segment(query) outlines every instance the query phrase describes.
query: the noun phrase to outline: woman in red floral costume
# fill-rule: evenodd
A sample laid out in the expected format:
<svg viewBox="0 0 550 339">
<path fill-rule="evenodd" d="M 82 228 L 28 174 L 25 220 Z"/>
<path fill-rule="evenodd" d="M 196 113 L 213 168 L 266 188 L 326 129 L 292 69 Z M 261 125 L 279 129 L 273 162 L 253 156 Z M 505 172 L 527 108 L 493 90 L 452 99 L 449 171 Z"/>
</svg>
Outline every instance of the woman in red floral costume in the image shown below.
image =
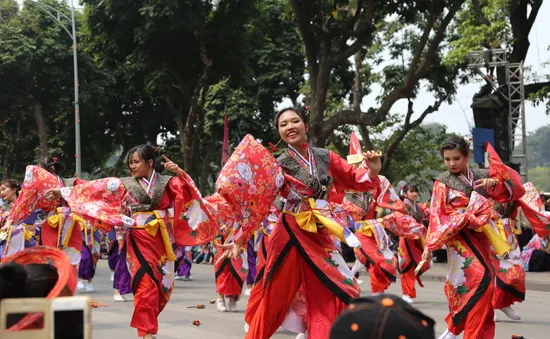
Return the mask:
<svg viewBox="0 0 550 339">
<path fill-rule="evenodd" d="M 271 337 L 283 322 L 298 291 L 303 287 L 307 311 L 308 337 L 314 339 L 325 338 L 329 336 L 331 324 L 351 300 L 359 295 L 359 287 L 333 242 L 330 233 L 336 234 L 342 240 L 348 241 L 357 240 L 352 234 L 336 223 L 328 202 L 337 189 L 341 192 L 346 190 L 369 191 L 379 185 L 378 174 L 381 168 L 379 155 L 374 152 L 364 153 L 369 171 L 363 168 L 355 169 L 343 159 L 334 153 L 325 149 L 311 147 L 306 140 L 307 127 L 304 114 L 292 108 L 279 111 L 275 118 L 275 126 L 281 138 L 290 147 L 277 159 L 284 172 L 284 186 L 279 193 L 286 200 L 283 212 L 279 218 L 269 239 L 268 255 L 263 277 L 256 286 L 263 285 L 260 304 L 250 323 L 250 328 L 245 338 L 263 339 Z M 241 248 L 255 230 L 260 227 L 260 223 L 243 225 L 241 233 L 235 233 L 235 243 L 225 255 L 235 257 L 240 254 Z"/>
<path fill-rule="evenodd" d="M 168 302 L 174 283 L 174 267 L 175 255 L 172 248 L 173 242 L 180 246 L 191 245 L 201 241 L 209 241 L 216 232 L 216 228 L 209 220 L 209 211 L 204 205 L 192 179 L 174 163 L 168 160 L 164 167 L 178 175 L 174 177 L 161 175 L 155 171 L 155 148 L 148 145 L 134 147 L 128 154 L 129 168 L 133 176 L 124 178 L 109 178 L 97 180 L 70 188 L 49 190 L 47 196 L 53 200 L 63 197 L 76 214 L 88 220 L 99 221 L 96 225 L 107 232 L 114 226 L 125 225 L 129 230 L 127 236 L 127 258 L 132 279 L 132 287 L 134 294 L 134 312 L 130 326 L 137 328 L 138 336 L 151 339 L 158 330 L 158 316 Z"/>
<path fill-rule="evenodd" d="M 386 177 L 379 175 L 380 185 L 374 189 L 368 192 L 347 191 L 342 206 L 346 209 L 354 222 L 355 234 L 361 243 L 361 247 L 355 248 L 356 261 L 352 269 L 353 276 L 366 266 L 370 275 L 371 291 L 373 295 L 380 295 L 389 287 L 391 283 L 396 281 L 396 271 L 397 261 L 394 254 L 390 248 L 391 240 L 386 233 L 386 229 L 399 236 L 410 238 L 414 241 L 425 234 L 425 229 L 410 216 L 404 214 L 405 207 Z M 359 166 L 363 160 L 355 156 L 361 153 L 361 147 L 357 137 L 353 131 L 350 136 L 350 155 L 347 160 L 350 165 Z M 376 207 L 389 209 L 393 212 L 382 218 L 376 218 Z"/>
<path fill-rule="evenodd" d="M 422 271 L 415 273 L 415 269 L 421 260 L 424 247 L 424 236 L 417 239 L 408 239 L 404 237 L 400 237 L 399 246 L 399 262 L 403 299 L 409 303 L 412 303 L 416 297 L 416 282 L 419 277 L 430 266 L 424 266 Z M 402 195 L 407 214 L 413 217 L 418 224 L 423 226 L 422 221 L 424 215 L 424 211 L 421 205 L 417 201 L 419 197 L 419 191 L 417 186 L 413 184 L 405 184 L 402 191 Z"/>
<path fill-rule="evenodd" d="M 464 331 L 464 339 L 494 339 L 494 309 L 492 305 L 495 278 L 491 260 L 492 253 L 491 246 L 496 246 L 491 227 L 488 223 L 494 216 L 494 204 L 486 196 L 498 202 L 510 202 L 518 199 L 525 193 L 518 173 L 500 163 L 490 162 L 491 166 L 490 171 L 474 169 L 468 167 L 469 145 L 462 137 L 448 137 L 441 149 L 441 153 L 448 170 L 437 177 L 434 184 L 430 210 L 430 220 L 426 243 L 421 264 L 431 261 L 431 252 L 440 249 L 444 244 L 447 248 L 449 268 L 444 288 L 449 305 L 450 312 L 446 319 L 448 328 L 439 339 L 454 339 Z"/>
<path fill-rule="evenodd" d="M 25 242 L 31 238 L 32 234 L 39 235 L 39 245 L 55 247 L 65 252 L 74 266 L 78 265 L 81 259 L 82 241 L 81 228 L 86 226 L 86 222 L 74 214 L 63 200 L 50 201 L 44 198 L 46 191 L 52 188 L 70 187 L 85 182 L 77 178 L 64 179 L 58 175 L 63 168 L 57 157 L 46 157 L 36 166 L 32 165 L 26 167 L 25 178 L 18 198 L 12 209 L 4 227 L 11 228 L 9 240 L 6 245 L 5 256 L 12 255 L 25 248 Z M 42 213 L 47 215 L 43 217 Z"/>
</svg>

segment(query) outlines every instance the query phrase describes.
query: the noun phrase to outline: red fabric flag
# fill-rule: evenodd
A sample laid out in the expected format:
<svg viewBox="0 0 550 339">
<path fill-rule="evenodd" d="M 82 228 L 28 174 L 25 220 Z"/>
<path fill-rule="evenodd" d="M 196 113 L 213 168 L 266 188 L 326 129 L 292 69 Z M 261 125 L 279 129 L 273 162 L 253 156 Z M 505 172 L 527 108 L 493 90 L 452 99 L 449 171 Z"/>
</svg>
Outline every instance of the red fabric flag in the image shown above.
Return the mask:
<svg viewBox="0 0 550 339">
<path fill-rule="evenodd" d="M 355 133 L 355 132 L 352 131 L 350 135 L 349 155 L 357 154 L 361 154 L 362 152 L 362 148 L 358 138 L 357 137 Z"/>
<path fill-rule="evenodd" d="M 229 159 L 228 144 L 228 115 L 226 112 L 224 119 L 224 132 L 222 150 L 222 168 L 228 160 Z"/>
</svg>

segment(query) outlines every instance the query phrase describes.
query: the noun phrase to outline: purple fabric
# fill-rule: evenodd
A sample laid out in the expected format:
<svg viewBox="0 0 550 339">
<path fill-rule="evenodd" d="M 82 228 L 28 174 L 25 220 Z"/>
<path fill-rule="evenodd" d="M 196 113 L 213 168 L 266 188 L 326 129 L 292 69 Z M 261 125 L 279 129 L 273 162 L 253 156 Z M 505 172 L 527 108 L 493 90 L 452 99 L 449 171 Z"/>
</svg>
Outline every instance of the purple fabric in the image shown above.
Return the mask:
<svg viewBox="0 0 550 339">
<path fill-rule="evenodd" d="M 248 263 L 249 268 L 246 280 L 247 285 L 253 285 L 255 281 L 256 277 L 256 254 L 254 250 L 254 241 L 253 236 L 249 241 L 247 249 L 247 253 Z"/>
<path fill-rule="evenodd" d="M 119 255 L 115 270 L 113 286 L 115 289 L 119 290 L 120 294 L 127 294 L 132 293 L 131 282 L 131 276 L 127 266 L 126 253 L 126 246 L 124 246 L 120 252 Z"/>
<path fill-rule="evenodd" d="M 115 242 L 111 244 L 111 248 L 108 254 L 108 264 L 111 271 L 115 271 L 119 258 L 119 252 L 118 243 L 116 240 Z"/>
<path fill-rule="evenodd" d="M 81 258 L 78 269 L 78 278 L 86 280 L 92 280 L 95 274 L 95 267 L 94 267 L 92 255 L 90 250 L 87 246 L 83 245 L 81 254 Z"/>
<path fill-rule="evenodd" d="M 187 258 L 184 258 L 179 266 L 178 271 L 178 276 L 181 276 L 189 278 L 189 277 L 191 274 L 191 269 L 192 265 Z"/>
<path fill-rule="evenodd" d="M 0 260 L 2 260 L 5 250 L 7 241 L 3 241 L 1 245 L 0 243 Z"/>
</svg>

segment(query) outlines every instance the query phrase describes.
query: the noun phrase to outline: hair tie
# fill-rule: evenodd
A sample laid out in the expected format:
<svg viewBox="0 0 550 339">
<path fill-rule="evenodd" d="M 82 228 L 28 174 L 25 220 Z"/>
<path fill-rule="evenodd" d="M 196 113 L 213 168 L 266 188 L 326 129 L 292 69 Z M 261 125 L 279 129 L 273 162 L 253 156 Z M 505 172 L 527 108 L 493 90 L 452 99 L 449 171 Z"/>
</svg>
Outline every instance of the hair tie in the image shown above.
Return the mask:
<svg viewBox="0 0 550 339">
<path fill-rule="evenodd" d="M 305 114 L 307 114 L 309 111 L 311 107 L 309 106 L 305 106 L 304 113 Z"/>
</svg>

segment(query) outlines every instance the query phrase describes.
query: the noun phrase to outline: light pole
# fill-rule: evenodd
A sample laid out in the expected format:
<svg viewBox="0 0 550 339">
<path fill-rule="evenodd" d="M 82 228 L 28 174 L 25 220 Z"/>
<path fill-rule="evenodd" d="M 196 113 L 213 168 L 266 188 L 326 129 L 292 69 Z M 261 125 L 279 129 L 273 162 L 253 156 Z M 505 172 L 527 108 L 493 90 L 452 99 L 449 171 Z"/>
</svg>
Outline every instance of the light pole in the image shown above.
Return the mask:
<svg viewBox="0 0 550 339">
<path fill-rule="evenodd" d="M 76 26 L 74 9 L 73 0 L 70 0 L 71 18 L 64 14 L 58 9 L 46 4 L 42 3 L 37 0 L 31 0 L 31 2 L 35 4 L 52 19 L 64 29 L 71 38 L 73 42 L 73 53 L 74 75 L 74 101 L 75 133 L 75 150 L 76 172 L 76 177 L 81 177 L 81 152 L 80 129 L 80 120 L 79 97 L 78 67 L 77 56 L 77 49 Z M 61 20 L 61 17 L 72 22 L 72 34 Z"/>
</svg>

